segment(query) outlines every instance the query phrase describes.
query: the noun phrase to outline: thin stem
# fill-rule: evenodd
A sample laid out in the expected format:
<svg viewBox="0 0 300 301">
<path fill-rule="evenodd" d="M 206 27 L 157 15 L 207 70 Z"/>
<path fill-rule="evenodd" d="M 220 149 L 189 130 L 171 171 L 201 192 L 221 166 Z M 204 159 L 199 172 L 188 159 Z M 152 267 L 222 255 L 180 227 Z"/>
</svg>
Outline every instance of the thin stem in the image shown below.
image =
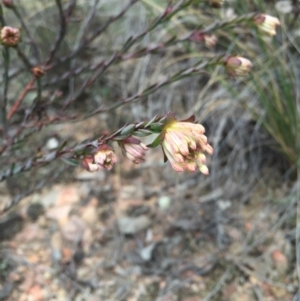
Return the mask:
<svg viewBox="0 0 300 301">
<path fill-rule="evenodd" d="M 17 110 L 22 102 L 24 98 L 33 85 L 33 84 L 35 80 L 34 78 L 30 80 L 21 93 L 16 101 L 7 115 L 7 119 L 11 119 L 11 118 Z"/>
<path fill-rule="evenodd" d="M 29 70 L 33 67 L 30 61 L 23 51 L 21 49 L 18 44 L 17 46 L 13 48 L 16 50 L 18 55 L 23 62 L 27 69 Z"/>
<path fill-rule="evenodd" d="M 139 1 L 137 0 L 131 0 L 130 3 L 123 8 L 120 13 L 115 16 L 108 18 L 110 19 L 106 22 L 99 28 L 96 31 L 91 37 L 87 39 L 83 39 L 81 43 L 67 56 L 61 58 L 57 58 L 54 64 L 46 67 L 46 71 L 68 61 L 79 54 L 83 49 L 85 49 L 86 45 L 89 45 L 95 39 L 103 32 L 114 22 L 121 18 L 129 9 L 132 5 Z"/>
<path fill-rule="evenodd" d="M 35 104 L 39 103 L 41 101 L 42 89 L 42 78 L 38 78 L 37 81 L 37 98 Z"/>
<path fill-rule="evenodd" d="M 60 26 L 59 31 L 53 46 L 51 50 L 48 58 L 45 65 L 49 65 L 50 63 L 53 59 L 60 46 L 61 42 L 62 42 L 64 37 L 66 33 L 67 28 L 67 24 L 66 20 L 62 6 L 61 0 L 55 0 L 56 4 L 58 8 L 60 19 Z"/>
<path fill-rule="evenodd" d="M 9 61 L 9 51 L 6 46 L 5 48 L 4 46 L 2 54 L 4 67 L 3 80 L 3 94 L 2 99 L 0 105 L 0 121 L 4 135 L 6 131 L 6 112 L 7 94 L 7 90 L 9 81 L 8 77 Z M 3 9 L 1 3 L 0 5 L 0 23 L 2 27 L 6 25 L 6 23 L 3 14 Z"/>
<path fill-rule="evenodd" d="M 6 110 L 7 104 L 7 96 L 9 84 L 9 78 L 8 74 L 9 70 L 10 58 L 9 48 L 8 47 L 4 47 L 2 52 L 3 58 L 3 63 L 4 67 L 3 72 L 3 92 L 1 105 L 0 116 L 1 120 L 0 121 L 3 128 L 4 133 L 6 132 L 7 128 Z"/>
<path fill-rule="evenodd" d="M 31 44 L 32 45 L 34 54 L 38 62 L 40 62 L 40 56 L 38 46 L 33 37 L 32 37 L 30 32 L 27 26 L 22 17 L 22 16 L 18 10 L 16 5 L 14 5 L 13 8 L 13 12 L 14 12 L 16 16 L 19 20 L 21 24 L 22 28 L 28 37 Z"/>
</svg>

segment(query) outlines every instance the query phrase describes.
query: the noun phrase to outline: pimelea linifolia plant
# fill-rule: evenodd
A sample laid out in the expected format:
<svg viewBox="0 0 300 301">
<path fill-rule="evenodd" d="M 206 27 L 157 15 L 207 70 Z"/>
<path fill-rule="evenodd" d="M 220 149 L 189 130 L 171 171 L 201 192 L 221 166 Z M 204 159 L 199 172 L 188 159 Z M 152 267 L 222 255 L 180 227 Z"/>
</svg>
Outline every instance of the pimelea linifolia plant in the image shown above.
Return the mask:
<svg viewBox="0 0 300 301">
<path fill-rule="evenodd" d="M 144 162 L 151 148 L 161 147 L 163 159 L 169 162 L 176 172 L 194 172 L 198 170 L 208 176 L 209 170 L 206 164 L 206 155 L 213 155 L 213 149 L 207 140 L 204 127 L 196 122 L 194 116 L 182 121 L 176 120 L 175 113 L 167 112 L 160 116 L 155 116 L 150 120 L 129 123 L 111 133 L 107 133 L 95 139 L 87 136 L 85 141 L 77 145 L 69 146 L 68 140 L 62 143 L 53 150 L 45 150 L 38 146 L 30 147 L 31 151 L 28 155 L 17 147 L 20 141 L 24 143 L 42 129 L 56 124 L 86 119 L 95 115 L 111 111 L 121 106 L 143 99 L 166 86 L 185 78 L 198 75 L 210 66 L 223 65 L 230 77 L 247 76 L 252 66 L 251 61 L 241 55 L 215 52 L 214 57 L 204 58 L 195 64 L 184 68 L 126 98 L 121 98 L 110 105 L 101 104 L 86 112 L 71 114 L 70 107 L 88 91 L 113 66 L 148 55 L 162 49 L 166 50 L 172 46 L 186 42 L 201 43 L 211 52 L 218 42 L 217 30 L 230 27 L 254 25 L 264 34 L 271 36 L 276 34 L 276 27 L 280 24 L 278 19 L 262 13 L 252 13 L 223 21 L 217 21 L 205 27 L 190 29 L 186 35 L 173 34 L 171 38 L 159 43 L 146 46 L 139 46 L 142 39 L 162 25 L 170 22 L 180 13 L 190 6 L 200 5 L 199 1 L 187 0 L 171 1 L 157 17 L 150 21 L 148 27 L 142 29 L 134 35 L 129 37 L 118 50 L 110 50 L 110 56 L 97 62 L 78 65 L 66 64 L 75 61 L 87 49 L 113 24 L 119 20 L 140 1 L 132 0 L 122 3 L 119 13 L 109 18 L 102 25 L 95 28 L 91 26 L 97 7 L 97 0 L 91 7 L 89 12 L 81 21 L 82 27 L 72 48 L 64 55 L 58 54 L 70 27 L 70 23 L 78 4 L 76 0 L 70 0 L 66 3 L 61 0 L 55 0 L 59 21 L 56 34 L 45 58 L 41 58 L 40 44 L 35 40 L 32 29 L 22 15 L 22 11 L 13 0 L 2 0 L 0 7 L 0 19 L 1 27 L 0 36 L 2 47 L 2 72 L 0 112 L 0 131 L 1 135 L 0 148 L 1 164 L 0 181 L 31 170 L 40 168 L 59 159 L 77 164 L 91 172 L 96 172 L 101 169 L 112 170 L 119 159 L 111 144 L 115 140 L 125 157 L 137 164 Z M 33 188 L 19 195 L 7 204 L 0 204 L 0 212 L 4 212 L 20 201 L 25 196 L 49 184 L 56 177 L 52 175 L 44 179 Z M 15 99 L 9 93 L 20 76 L 28 73 L 30 77 Z M 54 87 L 61 82 L 72 78 L 76 78 L 76 84 L 71 91 L 64 93 Z M 224 1 L 211 0 L 200 2 L 212 10 L 221 8 Z M 7 12 L 14 14 L 19 23 L 19 27 L 15 27 L 5 21 Z M 157 133 L 157 138 L 148 145 L 143 144 L 139 138 L 148 136 Z M 33 103 L 29 104 L 24 101 L 29 92 L 36 94 Z M 53 100 L 59 98 L 59 107 L 49 113 L 48 108 L 52 108 Z M 32 51 L 29 56 L 25 50 L 26 45 L 30 45 Z M 69 66 L 62 72 L 56 71 L 58 66 Z M 11 58 L 13 54 L 21 64 L 16 65 Z M 46 78 L 51 72 L 56 74 L 51 78 Z M 14 119 L 18 114 L 19 118 Z"/>
</svg>

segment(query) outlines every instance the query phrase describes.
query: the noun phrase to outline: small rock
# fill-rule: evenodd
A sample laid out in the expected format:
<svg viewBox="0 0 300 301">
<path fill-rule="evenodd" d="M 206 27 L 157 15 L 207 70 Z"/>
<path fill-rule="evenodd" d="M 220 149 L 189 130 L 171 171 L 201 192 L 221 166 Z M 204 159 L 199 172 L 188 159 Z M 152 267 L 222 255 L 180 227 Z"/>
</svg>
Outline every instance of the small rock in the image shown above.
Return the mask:
<svg viewBox="0 0 300 301">
<path fill-rule="evenodd" d="M 82 240 L 83 235 L 86 228 L 86 226 L 84 222 L 77 216 L 71 216 L 71 217 L 67 223 L 61 227 L 61 231 L 64 238 L 69 241 L 71 242 L 78 243 Z"/>
<path fill-rule="evenodd" d="M 153 243 L 148 246 L 143 248 L 142 250 L 141 248 L 140 254 L 141 258 L 145 261 L 146 261 L 146 262 L 151 260 L 152 258 L 153 250 L 155 249 L 156 243 Z"/>
<path fill-rule="evenodd" d="M 43 195 L 41 202 L 45 208 L 47 208 L 54 204 L 56 201 L 60 193 L 60 191 L 59 187 L 53 187 L 53 188 Z"/>
<path fill-rule="evenodd" d="M 124 234 L 134 234 L 149 227 L 151 223 L 151 221 L 149 217 L 145 215 L 142 215 L 135 217 L 121 216 L 117 221 L 118 227 L 120 232 Z"/>
<path fill-rule="evenodd" d="M 167 209 L 170 207 L 171 201 L 170 197 L 166 196 L 163 196 L 159 198 L 158 201 L 159 208 L 162 210 L 166 210 Z"/>
<path fill-rule="evenodd" d="M 218 206 L 221 211 L 225 211 L 227 209 L 231 207 L 231 201 L 227 200 L 219 200 L 217 204 L 218 204 Z"/>
<path fill-rule="evenodd" d="M 53 137 L 49 139 L 48 140 L 46 144 L 46 148 L 49 150 L 51 150 L 55 149 L 59 147 L 59 142 L 57 138 Z"/>
<path fill-rule="evenodd" d="M 60 225 L 62 225 L 66 223 L 68 219 L 70 211 L 71 211 L 72 207 L 69 205 L 64 205 L 66 206 L 61 206 L 52 208 L 48 210 L 46 216 L 50 219 L 56 220 Z"/>
</svg>

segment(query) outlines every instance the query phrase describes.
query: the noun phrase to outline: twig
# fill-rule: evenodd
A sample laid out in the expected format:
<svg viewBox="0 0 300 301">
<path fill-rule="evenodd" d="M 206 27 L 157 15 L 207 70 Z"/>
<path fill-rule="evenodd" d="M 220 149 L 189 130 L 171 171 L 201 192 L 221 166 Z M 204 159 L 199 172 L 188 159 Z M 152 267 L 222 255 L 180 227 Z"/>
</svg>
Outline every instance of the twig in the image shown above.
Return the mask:
<svg viewBox="0 0 300 301">
<path fill-rule="evenodd" d="M 296 201 L 296 206 L 297 210 L 296 215 L 297 219 L 296 228 L 296 245 L 295 249 L 296 257 L 296 263 L 297 261 L 296 267 L 298 279 L 298 288 L 300 292 L 300 184 L 299 180 L 300 174 L 300 167 L 298 166 L 297 170 L 298 176 L 298 180 L 296 186 L 296 193 L 295 191 L 296 197 L 295 195 Z"/>
<path fill-rule="evenodd" d="M 153 85 L 149 86 L 142 91 L 131 96 L 124 100 L 119 101 L 107 108 L 103 108 L 103 106 L 98 107 L 93 111 L 88 114 L 83 118 L 85 119 L 95 115 L 99 113 L 107 112 L 115 109 L 121 106 L 143 98 L 153 93 L 159 89 L 165 86 L 178 81 L 184 78 L 197 75 L 206 67 L 210 65 L 218 64 L 219 60 L 220 62 L 224 56 L 223 54 L 218 56 L 211 60 L 212 61 L 207 61 L 200 64 L 198 63 L 191 67 L 180 71 L 160 82 L 154 83 Z M 95 81 L 95 78 L 92 78 L 91 81 Z"/>
<path fill-rule="evenodd" d="M 8 47 L 4 47 L 2 52 L 3 56 L 3 62 L 4 66 L 3 79 L 4 84 L 3 85 L 3 94 L 1 104 L 0 116 L 1 120 L 1 124 L 3 128 L 3 131 L 6 132 L 7 126 L 6 110 L 7 102 L 7 95 L 9 84 L 9 76 L 8 76 L 10 60 L 9 49 Z"/>
<path fill-rule="evenodd" d="M 22 101 L 28 92 L 32 87 L 35 81 L 35 78 L 32 78 L 25 87 L 21 93 L 11 109 L 7 115 L 7 118 L 8 120 L 11 119 L 11 118 L 19 107 Z"/>
<path fill-rule="evenodd" d="M 136 3 L 138 0 L 131 0 L 130 3 L 123 8 L 120 13 L 113 17 L 109 18 L 109 20 L 93 34 L 90 38 L 86 39 L 83 40 L 78 46 L 78 47 L 73 50 L 70 54 L 66 56 L 61 58 L 57 58 L 54 64 L 46 66 L 46 70 L 48 70 L 68 61 L 79 54 L 82 50 L 96 38 L 104 31 L 114 22 L 121 18 L 129 9 L 132 5 Z"/>
<path fill-rule="evenodd" d="M 70 0 L 69 6 L 67 8 L 65 12 L 65 16 L 66 20 L 71 16 L 73 12 L 75 7 L 76 7 L 77 0 Z"/>
<path fill-rule="evenodd" d="M 19 20 L 21 24 L 22 28 L 25 32 L 28 37 L 30 42 L 32 45 L 34 53 L 38 62 L 40 62 L 40 56 L 38 46 L 33 37 L 32 37 L 30 32 L 27 26 L 22 17 L 22 16 L 18 10 L 16 5 L 14 5 L 12 9 L 16 16 Z"/>
<path fill-rule="evenodd" d="M 82 26 L 80 30 L 74 46 L 76 47 L 74 47 L 76 50 L 83 41 L 83 38 L 88 35 L 89 26 L 95 15 L 97 10 L 97 6 L 100 0 L 94 0 L 94 2 L 89 12 L 89 13 L 84 21 Z"/>
<path fill-rule="evenodd" d="M 34 167 L 43 166 L 55 160 L 64 156 L 65 159 L 75 158 L 76 159 L 80 158 L 80 156 L 87 154 L 87 148 L 92 147 L 93 150 L 99 143 L 105 143 L 112 140 L 117 140 L 118 137 L 122 137 L 132 135 L 129 133 L 121 135 L 122 130 L 127 126 L 125 126 L 108 136 L 103 136 L 95 140 L 91 141 L 84 142 L 72 148 L 67 149 L 63 146 L 56 150 L 46 153 L 42 154 L 39 152 L 34 156 L 28 159 L 27 158 L 27 162 L 17 165 L 14 163 L 7 169 L 0 173 L 0 182 L 8 178 L 26 171 L 30 170 Z M 153 122 L 162 120 L 164 117 L 156 117 L 149 122 L 142 122 L 132 125 L 131 133 L 140 130 L 146 130 L 150 128 Z"/>
<path fill-rule="evenodd" d="M 18 55 L 23 62 L 25 66 L 26 66 L 28 70 L 31 70 L 33 66 L 32 65 L 30 61 L 24 53 L 19 46 L 18 44 L 17 46 L 13 48 L 16 50 Z"/>
<path fill-rule="evenodd" d="M 67 28 L 67 24 L 65 16 L 63 10 L 61 0 L 55 0 L 56 4 L 58 8 L 60 19 L 60 26 L 58 34 L 50 52 L 49 56 L 45 64 L 45 65 L 49 65 L 50 63 L 53 59 L 55 55 L 55 54 L 59 48 L 62 41 L 66 33 Z"/>
<path fill-rule="evenodd" d="M 2 54 L 4 67 L 3 80 L 3 85 L 4 85 L 3 89 L 3 93 L 0 110 L 0 120 L 2 127 L 3 132 L 5 133 L 6 131 L 6 115 L 7 95 L 7 91 L 9 83 L 8 73 L 9 71 L 9 51 L 7 47 L 4 47 Z M 4 19 L 2 6 L 0 4 L 0 20 L 1 26 L 5 26 L 5 19 Z"/>
</svg>

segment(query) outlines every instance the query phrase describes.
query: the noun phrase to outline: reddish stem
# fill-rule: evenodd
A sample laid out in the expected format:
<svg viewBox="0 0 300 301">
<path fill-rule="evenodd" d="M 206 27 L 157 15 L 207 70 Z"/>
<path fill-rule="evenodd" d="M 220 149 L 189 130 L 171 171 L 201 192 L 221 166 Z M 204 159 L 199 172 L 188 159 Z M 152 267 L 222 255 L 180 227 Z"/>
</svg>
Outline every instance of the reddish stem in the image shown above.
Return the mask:
<svg viewBox="0 0 300 301">
<path fill-rule="evenodd" d="M 29 92 L 33 85 L 35 81 L 35 78 L 34 78 L 32 79 L 31 79 L 20 94 L 18 98 L 11 109 L 8 113 L 7 116 L 7 120 L 11 119 L 11 118 L 19 107 L 24 98 L 28 92 Z"/>
</svg>

